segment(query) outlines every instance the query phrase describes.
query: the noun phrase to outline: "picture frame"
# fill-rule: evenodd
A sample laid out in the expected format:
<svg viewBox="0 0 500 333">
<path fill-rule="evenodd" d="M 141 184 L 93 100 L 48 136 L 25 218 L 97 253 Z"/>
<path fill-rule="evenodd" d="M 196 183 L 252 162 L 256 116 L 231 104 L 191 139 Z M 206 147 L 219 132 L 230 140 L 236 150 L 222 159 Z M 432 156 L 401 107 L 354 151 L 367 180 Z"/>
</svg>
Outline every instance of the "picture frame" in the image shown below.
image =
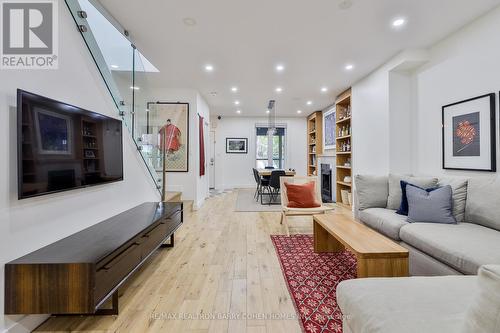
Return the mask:
<svg viewBox="0 0 500 333">
<path fill-rule="evenodd" d="M 323 148 L 326 150 L 336 150 L 336 105 L 333 105 L 332 107 L 323 113 Z"/>
<path fill-rule="evenodd" d="M 68 116 L 39 107 L 34 108 L 35 122 L 35 129 L 38 154 L 43 155 L 73 155 L 73 132 L 72 119 Z"/>
<path fill-rule="evenodd" d="M 496 122 L 495 118 L 496 100 L 495 92 L 442 106 L 442 168 L 448 170 L 458 170 L 496 172 Z"/>
<path fill-rule="evenodd" d="M 226 138 L 226 154 L 247 154 L 248 152 L 248 138 Z"/>
<path fill-rule="evenodd" d="M 163 148 L 166 147 L 166 167 L 164 171 L 169 172 L 189 172 L 189 124 L 190 104 L 182 102 L 164 102 L 158 101 L 156 102 L 148 102 L 146 119 L 147 133 L 145 133 L 157 136 L 157 140 L 150 140 L 155 143 L 154 147 L 148 147 L 153 151 L 151 154 L 159 156 L 163 155 Z M 157 172 L 162 172 L 163 168 L 162 159 L 154 159 L 154 167 Z"/>
</svg>

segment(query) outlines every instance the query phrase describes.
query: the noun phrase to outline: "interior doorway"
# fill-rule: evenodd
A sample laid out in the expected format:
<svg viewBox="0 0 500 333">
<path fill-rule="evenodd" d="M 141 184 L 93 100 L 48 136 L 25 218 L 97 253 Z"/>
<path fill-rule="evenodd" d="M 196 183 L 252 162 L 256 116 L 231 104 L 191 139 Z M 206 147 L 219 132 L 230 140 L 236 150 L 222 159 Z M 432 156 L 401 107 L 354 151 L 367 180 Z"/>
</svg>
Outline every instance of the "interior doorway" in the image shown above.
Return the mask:
<svg viewBox="0 0 500 333">
<path fill-rule="evenodd" d="M 214 190 L 215 186 L 215 146 L 216 142 L 215 135 L 215 131 L 211 130 L 213 131 L 210 131 L 209 144 L 209 152 L 210 150 L 209 157 L 209 188 Z"/>
</svg>

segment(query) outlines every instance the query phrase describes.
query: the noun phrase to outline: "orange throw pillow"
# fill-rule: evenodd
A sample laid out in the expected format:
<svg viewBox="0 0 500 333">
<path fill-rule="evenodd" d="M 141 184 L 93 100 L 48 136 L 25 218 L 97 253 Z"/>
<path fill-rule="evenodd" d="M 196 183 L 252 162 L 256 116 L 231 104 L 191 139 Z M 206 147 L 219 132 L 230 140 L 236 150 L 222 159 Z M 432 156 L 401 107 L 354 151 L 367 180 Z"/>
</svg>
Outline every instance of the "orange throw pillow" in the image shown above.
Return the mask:
<svg viewBox="0 0 500 333">
<path fill-rule="evenodd" d="M 293 208 L 313 208 L 320 207 L 321 203 L 316 200 L 315 189 L 315 182 L 311 181 L 311 182 L 299 185 L 295 184 L 291 184 L 287 182 L 283 182 L 286 187 L 288 200 L 288 207 Z"/>
</svg>

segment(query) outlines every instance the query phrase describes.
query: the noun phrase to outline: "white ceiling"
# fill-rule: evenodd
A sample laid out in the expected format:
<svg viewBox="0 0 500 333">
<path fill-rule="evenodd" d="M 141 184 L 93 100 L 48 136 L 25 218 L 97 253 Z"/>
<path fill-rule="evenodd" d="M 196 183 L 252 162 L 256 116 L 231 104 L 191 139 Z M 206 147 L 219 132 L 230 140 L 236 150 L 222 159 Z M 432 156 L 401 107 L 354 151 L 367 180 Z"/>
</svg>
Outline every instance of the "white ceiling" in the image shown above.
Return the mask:
<svg viewBox="0 0 500 333">
<path fill-rule="evenodd" d="M 428 47 L 499 4 L 500 0 L 352 0 L 352 7 L 346 11 L 339 8 L 340 0 L 250 0 L 150 0 L 146 1 L 100 0 L 103 5 L 131 34 L 132 39 L 145 56 L 159 69 L 161 73 L 148 73 L 148 82 L 158 87 L 198 89 L 210 105 L 212 114 L 237 115 L 235 111 L 241 109 L 241 116 L 264 116 L 269 99 L 277 99 L 277 116 L 298 116 L 296 111 L 300 109 L 303 116 L 327 106 L 333 102 L 336 95 L 404 49 Z M 391 22 L 396 17 L 406 17 L 407 25 L 399 30 L 392 29 Z M 189 27 L 182 21 L 186 18 L 194 18 L 197 24 Z M 212 64 L 216 70 L 208 74 L 204 69 L 205 64 Z M 285 65 L 285 69 L 281 74 L 274 71 L 278 63 Z M 343 68 L 350 62 L 356 67 L 350 73 Z M 324 85 L 330 89 L 326 94 L 319 91 Z M 236 85 L 240 90 L 235 94 L 229 89 Z M 274 92 L 277 86 L 284 88 L 281 94 Z M 236 99 L 242 102 L 238 107 L 233 104 Z M 310 106 L 305 105 L 308 100 L 315 102 Z M 210 92 L 217 92 L 215 98 Z"/>
</svg>

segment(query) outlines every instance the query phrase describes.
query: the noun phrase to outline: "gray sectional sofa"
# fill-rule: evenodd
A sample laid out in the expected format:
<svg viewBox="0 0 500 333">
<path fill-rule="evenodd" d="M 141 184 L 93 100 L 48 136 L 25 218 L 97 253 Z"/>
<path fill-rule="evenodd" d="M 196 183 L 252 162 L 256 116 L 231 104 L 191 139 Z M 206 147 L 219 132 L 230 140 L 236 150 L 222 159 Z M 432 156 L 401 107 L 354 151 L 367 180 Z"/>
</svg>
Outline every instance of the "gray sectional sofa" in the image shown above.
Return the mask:
<svg viewBox="0 0 500 333">
<path fill-rule="evenodd" d="M 389 177 L 355 176 L 355 214 L 360 221 L 409 249 L 410 255 L 410 278 L 379 278 L 346 280 L 340 283 L 336 289 L 337 301 L 343 316 L 343 333 L 456 333 L 500 332 L 500 199 L 500 182 L 476 179 L 450 179 L 412 178 L 405 176 L 389 175 Z M 441 224 L 420 222 L 408 223 L 406 216 L 395 214 L 401 194 L 396 190 L 401 178 L 422 187 L 451 185 L 453 194 L 453 214 L 458 224 Z M 450 275 L 446 276 L 433 276 L 429 275 Z"/>
<path fill-rule="evenodd" d="M 475 275 L 482 264 L 500 264 L 500 181 L 495 180 L 450 178 L 414 177 L 397 175 L 377 176 L 357 175 L 355 179 L 355 215 L 362 223 L 394 240 L 410 251 L 410 275 L 432 276 L 437 275 Z M 453 214 L 458 224 L 416 223 L 409 223 L 406 216 L 395 214 L 401 200 L 400 183 L 401 178 L 422 187 L 451 185 L 453 192 Z"/>
</svg>

